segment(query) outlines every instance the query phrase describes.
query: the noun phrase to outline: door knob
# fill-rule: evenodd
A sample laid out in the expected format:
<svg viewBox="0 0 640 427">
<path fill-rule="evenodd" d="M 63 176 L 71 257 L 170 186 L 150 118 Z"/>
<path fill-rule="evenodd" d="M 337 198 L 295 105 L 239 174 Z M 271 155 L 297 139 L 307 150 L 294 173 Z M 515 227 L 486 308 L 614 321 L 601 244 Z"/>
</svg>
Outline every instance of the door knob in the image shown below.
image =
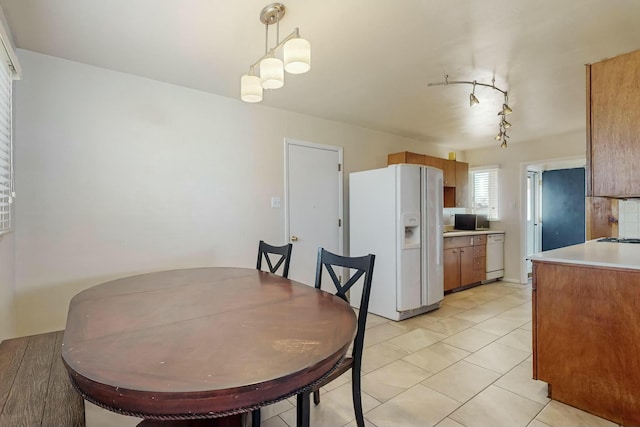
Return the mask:
<svg viewBox="0 0 640 427">
<path fill-rule="evenodd" d="M 298 241 L 298 237 L 294 235 L 292 235 L 290 239 L 293 243 L 294 242 Z"/>
</svg>

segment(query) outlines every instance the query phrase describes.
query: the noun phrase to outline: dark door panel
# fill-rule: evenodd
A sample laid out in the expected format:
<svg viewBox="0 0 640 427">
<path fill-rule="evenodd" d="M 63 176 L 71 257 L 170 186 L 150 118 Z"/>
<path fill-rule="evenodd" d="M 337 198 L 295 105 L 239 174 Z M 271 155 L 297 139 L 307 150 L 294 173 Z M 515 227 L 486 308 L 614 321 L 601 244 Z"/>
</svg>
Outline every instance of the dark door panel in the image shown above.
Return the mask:
<svg viewBox="0 0 640 427">
<path fill-rule="evenodd" d="M 576 168 L 574 169 L 567 169 L 544 171 L 542 175 L 542 250 L 544 251 L 585 242 L 585 168 Z"/>
</svg>

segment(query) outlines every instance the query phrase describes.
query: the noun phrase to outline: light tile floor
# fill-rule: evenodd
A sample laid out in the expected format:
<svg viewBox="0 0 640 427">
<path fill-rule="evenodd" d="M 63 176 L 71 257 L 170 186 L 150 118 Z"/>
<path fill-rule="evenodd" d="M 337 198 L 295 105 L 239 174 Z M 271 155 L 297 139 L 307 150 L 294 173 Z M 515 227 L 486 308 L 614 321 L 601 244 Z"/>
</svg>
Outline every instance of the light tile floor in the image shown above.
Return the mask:
<svg viewBox="0 0 640 427">
<path fill-rule="evenodd" d="M 615 424 L 564 404 L 546 398 L 546 383 L 532 379 L 531 334 L 531 286 L 499 282 L 495 282 L 445 296 L 442 306 L 438 310 L 397 323 L 370 313 L 367 322 L 362 379 L 363 403 L 367 427 L 420 427 L 433 426 L 444 427 L 465 426 L 546 427 L 615 426 Z M 321 403 L 317 406 L 311 404 L 311 426 L 316 427 L 356 427 L 352 404 L 350 377 L 348 373 L 324 387 L 321 393 Z M 296 418 L 295 399 L 290 399 L 262 409 L 263 427 L 294 427 Z"/>
</svg>

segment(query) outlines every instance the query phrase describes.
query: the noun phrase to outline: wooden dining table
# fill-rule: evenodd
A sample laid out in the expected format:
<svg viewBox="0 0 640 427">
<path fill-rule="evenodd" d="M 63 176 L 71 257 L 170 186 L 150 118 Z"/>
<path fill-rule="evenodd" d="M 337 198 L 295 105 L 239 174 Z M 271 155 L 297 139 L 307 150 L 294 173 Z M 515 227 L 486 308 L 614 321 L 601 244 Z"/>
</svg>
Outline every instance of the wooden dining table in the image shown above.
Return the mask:
<svg viewBox="0 0 640 427">
<path fill-rule="evenodd" d="M 254 269 L 215 267 L 176 270 L 137 275 L 100 284 L 77 294 L 71 300 L 62 346 L 62 358 L 75 388 L 86 400 L 116 413 L 142 418 L 141 426 L 239 425 L 242 413 L 298 395 L 298 425 L 309 425 L 309 389 L 337 368 L 353 340 L 356 328 L 356 316 L 349 304 L 338 297 L 310 286 Z"/>
</svg>

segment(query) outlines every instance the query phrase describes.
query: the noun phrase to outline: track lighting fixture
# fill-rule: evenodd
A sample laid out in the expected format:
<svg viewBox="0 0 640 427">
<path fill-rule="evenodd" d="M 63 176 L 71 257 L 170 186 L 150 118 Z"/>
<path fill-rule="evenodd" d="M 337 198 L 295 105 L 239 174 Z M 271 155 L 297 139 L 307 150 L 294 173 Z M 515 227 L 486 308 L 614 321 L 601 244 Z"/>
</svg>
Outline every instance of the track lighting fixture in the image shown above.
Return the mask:
<svg viewBox="0 0 640 427">
<path fill-rule="evenodd" d="M 260 16 L 260 21 L 265 24 L 265 54 L 249 67 L 249 73 L 241 77 L 241 100 L 252 103 L 261 102 L 263 98 L 263 89 L 274 89 L 281 88 L 284 84 L 284 71 L 293 74 L 301 74 L 310 70 L 310 43 L 300 37 L 298 27 L 280 42 L 279 35 L 279 23 L 285 13 L 285 6 L 280 3 L 273 3 L 262 9 Z M 268 40 L 269 28 L 271 24 L 276 24 L 276 45 L 270 50 Z M 277 56 L 278 50 L 283 47 L 282 60 Z M 255 72 L 257 67 L 259 71 L 259 77 Z"/>
<path fill-rule="evenodd" d="M 483 83 L 478 83 L 476 80 L 472 81 L 448 81 L 448 75 L 445 75 L 445 82 L 428 83 L 428 86 L 434 86 L 456 84 L 470 84 L 474 86 L 469 97 L 471 107 L 481 101 L 475 96 L 475 91 L 476 85 L 488 87 L 498 91 L 502 93 L 504 97 L 504 102 L 502 106 L 502 110 L 497 113 L 501 118 L 499 124 L 499 132 L 495 138 L 498 141 L 502 141 L 500 148 L 507 148 L 507 138 L 509 138 L 505 130 L 510 128 L 511 124 L 505 120 L 505 117 L 513 112 L 508 103 L 508 93 L 505 91 L 495 86 L 495 78 L 493 78 L 491 84 Z"/>
</svg>

